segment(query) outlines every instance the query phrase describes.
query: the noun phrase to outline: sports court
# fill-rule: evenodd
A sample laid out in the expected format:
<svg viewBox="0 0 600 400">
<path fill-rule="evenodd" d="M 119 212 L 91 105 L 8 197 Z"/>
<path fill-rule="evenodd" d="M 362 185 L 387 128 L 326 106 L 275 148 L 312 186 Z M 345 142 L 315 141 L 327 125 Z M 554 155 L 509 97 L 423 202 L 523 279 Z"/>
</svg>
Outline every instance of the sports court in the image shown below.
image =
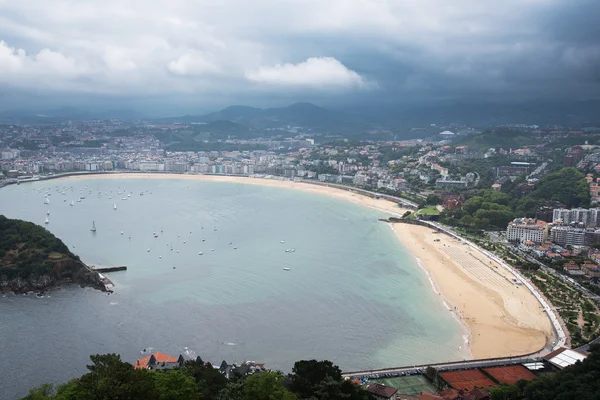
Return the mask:
<svg viewBox="0 0 600 400">
<path fill-rule="evenodd" d="M 445 380 L 450 386 L 458 390 L 465 390 L 469 391 L 477 387 L 482 388 L 489 388 L 498 385 L 484 374 L 484 373 L 477 369 L 470 369 L 461 371 L 443 372 L 439 373 L 439 376 Z"/>
<path fill-rule="evenodd" d="M 371 382 L 378 383 L 398 389 L 398 393 L 412 395 L 417 395 L 423 392 L 428 392 L 433 393 L 437 391 L 434 385 L 423 375 L 412 375 L 408 376 L 403 376 L 386 378 L 370 379 Z"/>
<path fill-rule="evenodd" d="M 509 366 L 503 366 L 497 367 L 483 368 L 484 371 L 491 376 L 497 381 L 501 383 L 513 384 L 521 380 L 531 380 L 536 379 L 536 375 L 534 374 L 526 368 L 520 365 L 513 365 Z"/>
</svg>

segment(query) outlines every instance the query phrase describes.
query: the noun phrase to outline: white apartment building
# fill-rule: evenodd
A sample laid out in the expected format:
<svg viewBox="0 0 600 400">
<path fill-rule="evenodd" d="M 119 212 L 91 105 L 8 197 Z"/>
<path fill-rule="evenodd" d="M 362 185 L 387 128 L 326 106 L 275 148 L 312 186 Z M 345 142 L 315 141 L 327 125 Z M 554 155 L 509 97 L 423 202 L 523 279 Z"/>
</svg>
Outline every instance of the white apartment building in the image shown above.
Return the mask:
<svg viewBox="0 0 600 400">
<path fill-rule="evenodd" d="M 583 223 L 587 227 L 595 227 L 600 225 L 600 208 L 585 209 L 581 208 L 576 208 L 572 209 L 554 209 L 553 214 L 553 222 L 561 220 L 564 224 L 579 223 Z"/>
<path fill-rule="evenodd" d="M 548 239 L 548 224 L 543 221 L 532 219 L 522 218 L 518 218 L 508 223 L 507 230 L 507 240 L 511 242 L 523 242 L 530 240 L 536 243 L 541 243 Z"/>
</svg>

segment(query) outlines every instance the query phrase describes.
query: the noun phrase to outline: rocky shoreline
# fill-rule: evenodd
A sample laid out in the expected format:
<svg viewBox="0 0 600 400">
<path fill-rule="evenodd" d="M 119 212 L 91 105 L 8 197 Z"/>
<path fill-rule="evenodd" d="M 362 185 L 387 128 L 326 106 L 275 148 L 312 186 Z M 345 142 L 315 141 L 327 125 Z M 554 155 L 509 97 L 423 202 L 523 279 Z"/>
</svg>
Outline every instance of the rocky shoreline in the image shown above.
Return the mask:
<svg viewBox="0 0 600 400">
<path fill-rule="evenodd" d="M 66 284 L 76 284 L 82 287 L 90 287 L 105 292 L 111 293 L 113 291 L 108 289 L 100 274 L 79 261 L 71 259 L 63 259 L 54 263 L 53 269 L 53 273 L 25 279 L 20 277 L 9 279 L 5 276 L 0 276 L 0 292 L 12 292 L 16 294 L 25 294 L 30 293 L 43 294 L 48 291 L 56 289 Z M 74 274 L 73 278 L 67 279 L 61 278 L 61 271 L 67 268 L 78 268 L 77 272 Z"/>
</svg>

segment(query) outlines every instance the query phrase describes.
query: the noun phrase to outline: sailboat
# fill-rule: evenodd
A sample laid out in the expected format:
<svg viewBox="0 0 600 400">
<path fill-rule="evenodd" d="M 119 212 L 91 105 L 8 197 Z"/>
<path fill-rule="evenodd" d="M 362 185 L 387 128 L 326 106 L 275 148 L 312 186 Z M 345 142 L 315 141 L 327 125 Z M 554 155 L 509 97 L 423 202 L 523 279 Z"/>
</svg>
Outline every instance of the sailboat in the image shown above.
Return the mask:
<svg viewBox="0 0 600 400">
<path fill-rule="evenodd" d="M 117 206 L 115 202 L 113 205 L 113 210 L 117 210 Z"/>
<path fill-rule="evenodd" d="M 45 197 L 44 205 L 45 204 L 50 204 L 50 201 L 48 197 Z"/>
<path fill-rule="evenodd" d="M 91 230 L 92 232 L 96 232 L 96 229 L 95 222 L 94 220 L 92 226 Z"/>
<path fill-rule="evenodd" d="M 48 217 L 46 217 L 45 222 L 45 224 L 49 224 L 49 221 Z"/>
<path fill-rule="evenodd" d="M 70 206 L 74 206 L 74 201 L 72 200 L 70 204 Z"/>
<path fill-rule="evenodd" d="M 50 211 L 48 209 L 47 214 L 48 215 L 50 215 Z"/>
</svg>

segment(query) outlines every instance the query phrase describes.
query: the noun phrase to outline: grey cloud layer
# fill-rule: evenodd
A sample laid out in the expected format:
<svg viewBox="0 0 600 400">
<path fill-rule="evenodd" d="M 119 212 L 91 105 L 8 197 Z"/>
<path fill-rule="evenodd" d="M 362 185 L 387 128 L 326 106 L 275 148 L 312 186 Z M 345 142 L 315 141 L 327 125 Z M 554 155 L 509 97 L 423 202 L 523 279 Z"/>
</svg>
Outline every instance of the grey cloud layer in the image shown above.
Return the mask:
<svg viewBox="0 0 600 400">
<path fill-rule="evenodd" d="M 443 0 L 400 1 L 386 0 L 283 0 L 279 1 L 205 0 L 111 0 L 83 2 L 79 0 L 0 0 L 0 89 L 11 92 L 33 90 L 46 93 L 96 93 L 114 96 L 147 96 L 190 95 L 209 100 L 216 94 L 229 93 L 231 98 L 274 95 L 296 92 L 301 96 L 391 96 L 467 96 L 485 93 L 501 96 L 523 96 L 594 97 L 599 91 L 600 41 L 598 23 L 599 6 L 597 1 L 535 0 L 458 0 L 450 2 Z"/>
</svg>

